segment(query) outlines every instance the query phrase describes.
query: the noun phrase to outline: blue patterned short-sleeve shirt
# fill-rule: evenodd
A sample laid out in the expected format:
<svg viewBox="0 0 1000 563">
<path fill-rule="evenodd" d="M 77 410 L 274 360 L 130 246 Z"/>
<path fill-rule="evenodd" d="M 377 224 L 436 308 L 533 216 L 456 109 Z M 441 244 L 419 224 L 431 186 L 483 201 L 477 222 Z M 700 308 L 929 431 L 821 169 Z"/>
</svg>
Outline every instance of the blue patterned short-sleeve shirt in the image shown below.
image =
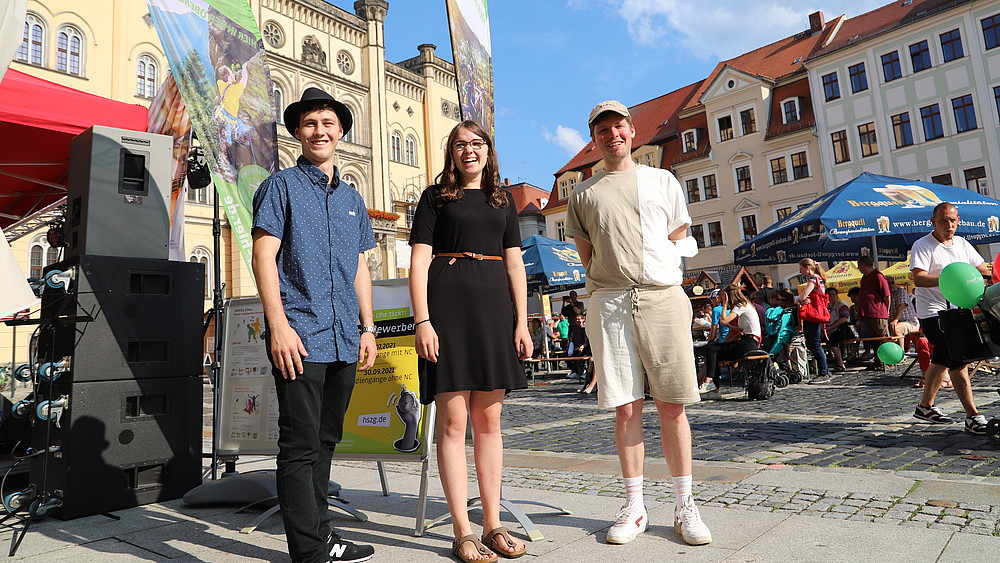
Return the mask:
<svg viewBox="0 0 1000 563">
<path fill-rule="evenodd" d="M 332 184 L 324 172 L 300 155 L 296 166 L 273 174 L 261 184 L 253 197 L 254 228 L 259 228 L 282 240 L 276 257 L 282 303 L 290 324 L 300 337 L 309 355 L 305 360 L 311 362 L 357 361 L 360 338 L 358 327 L 359 307 L 354 284 L 360 253 L 376 247 L 374 236 L 364 200 L 355 189 L 340 180 L 336 170 Z"/>
</svg>

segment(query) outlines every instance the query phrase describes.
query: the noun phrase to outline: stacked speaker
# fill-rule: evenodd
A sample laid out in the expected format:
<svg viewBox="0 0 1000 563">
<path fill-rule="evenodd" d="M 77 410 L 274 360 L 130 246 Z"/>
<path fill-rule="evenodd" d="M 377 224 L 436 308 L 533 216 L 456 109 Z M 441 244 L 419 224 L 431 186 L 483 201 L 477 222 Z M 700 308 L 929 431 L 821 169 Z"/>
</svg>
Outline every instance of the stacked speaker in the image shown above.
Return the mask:
<svg viewBox="0 0 1000 563">
<path fill-rule="evenodd" d="M 39 329 L 32 446 L 37 455 L 32 458 L 30 481 L 35 494 L 58 501 L 50 514 L 67 519 L 177 498 L 201 483 L 203 381 L 201 361 L 205 276 L 203 264 L 167 261 L 169 221 L 171 137 L 95 126 L 73 140 L 66 223 L 68 244 L 66 259 L 45 269 L 47 278 L 64 280 L 60 287 L 47 287 L 42 299 L 43 324 Z"/>
</svg>

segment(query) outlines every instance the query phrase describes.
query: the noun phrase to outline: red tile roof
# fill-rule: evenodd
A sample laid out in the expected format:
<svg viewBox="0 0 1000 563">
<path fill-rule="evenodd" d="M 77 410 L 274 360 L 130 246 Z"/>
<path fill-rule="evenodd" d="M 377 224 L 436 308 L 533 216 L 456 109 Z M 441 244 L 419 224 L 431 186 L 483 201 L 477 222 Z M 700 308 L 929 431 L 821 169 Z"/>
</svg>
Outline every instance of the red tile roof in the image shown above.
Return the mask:
<svg viewBox="0 0 1000 563">
<path fill-rule="evenodd" d="M 704 82 L 704 87 L 685 109 L 690 109 L 701 104 L 700 99 L 706 90 L 727 66 L 754 76 L 777 82 L 792 75 L 805 72 L 804 62 L 812 53 L 837 32 L 837 27 L 844 16 L 839 16 L 825 23 L 823 29 L 813 34 L 807 30 L 717 64 L 715 68 Z"/>
<path fill-rule="evenodd" d="M 527 183 L 524 182 L 503 187 L 512 194 L 515 204 L 515 206 L 519 214 L 526 210 L 531 211 L 528 207 L 533 207 L 536 212 L 543 207 L 541 200 L 549 198 L 549 193 L 543 189 Z"/>
<path fill-rule="evenodd" d="M 864 40 L 896 28 L 901 27 L 918 20 L 972 1 L 973 0 L 914 0 L 907 5 L 903 0 L 898 0 L 882 7 L 846 20 L 831 43 L 823 48 L 822 44 L 809 58 L 812 59 L 826 55 Z"/>
<path fill-rule="evenodd" d="M 815 117 L 811 100 L 810 90 L 807 77 L 803 76 L 800 80 L 778 86 L 772 91 L 770 102 L 770 109 L 769 113 L 771 117 L 768 126 L 767 139 L 813 127 L 815 123 Z M 787 124 L 783 124 L 783 110 L 780 103 L 792 97 L 799 97 L 799 121 Z"/>
</svg>

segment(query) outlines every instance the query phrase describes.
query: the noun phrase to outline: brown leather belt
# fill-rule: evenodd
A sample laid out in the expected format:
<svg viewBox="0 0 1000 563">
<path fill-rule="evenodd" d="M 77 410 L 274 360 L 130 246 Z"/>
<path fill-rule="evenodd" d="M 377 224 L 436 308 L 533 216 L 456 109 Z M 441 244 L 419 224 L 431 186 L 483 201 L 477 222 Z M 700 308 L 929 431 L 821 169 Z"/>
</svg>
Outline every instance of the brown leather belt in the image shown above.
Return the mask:
<svg viewBox="0 0 1000 563">
<path fill-rule="evenodd" d="M 504 257 L 479 254 L 470 252 L 464 252 L 460 253 L 439 253 L 435 254 L 435 258 L 442 257 L 463 258 L 481 261 L 482 260 L 503 260 Z"/>
</svg>

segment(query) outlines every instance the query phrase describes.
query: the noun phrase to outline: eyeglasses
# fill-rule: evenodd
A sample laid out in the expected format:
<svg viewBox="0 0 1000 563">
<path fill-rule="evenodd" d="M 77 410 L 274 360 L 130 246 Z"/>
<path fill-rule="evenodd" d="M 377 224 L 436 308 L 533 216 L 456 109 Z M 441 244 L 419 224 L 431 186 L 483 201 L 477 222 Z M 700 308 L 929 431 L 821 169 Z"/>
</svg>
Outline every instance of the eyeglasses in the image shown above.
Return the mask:
<svg viewBox="0 0 1000 563">
<path fill-rule="evenodd" d="M 459 152 L 464 151 L 467 146 L 469 146 L 474 150 L 478 150 L 482 149 L 486 145 L 485 141 L 481 140 L 475 140 L 470 142 L 462 141 L 457 141 L 453 142 L 452 147 L 455 151 Z"/>
</svg>

